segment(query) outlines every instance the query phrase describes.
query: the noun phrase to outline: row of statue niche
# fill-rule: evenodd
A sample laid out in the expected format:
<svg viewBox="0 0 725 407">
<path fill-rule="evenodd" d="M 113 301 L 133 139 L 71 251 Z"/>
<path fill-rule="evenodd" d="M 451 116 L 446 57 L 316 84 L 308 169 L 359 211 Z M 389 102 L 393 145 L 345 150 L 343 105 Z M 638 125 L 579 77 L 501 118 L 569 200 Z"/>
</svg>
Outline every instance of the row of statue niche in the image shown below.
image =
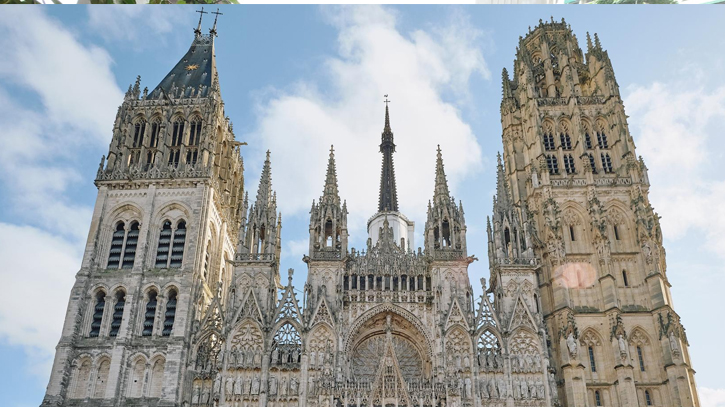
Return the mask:
<svg viewBox="0 0 725 407">
<path fill-rule="evenodd" d="M 298 347 L 294 347 L 291 351 L 288 349 L 284 349 L 280 351 L 279 348 L 275 348 L 272 352 L 271 357 L 271 362 L 273 365 L 286 364 L 296 364 L 300 363 L 300 359 L 301 355 Z"/>
<path fill-rule="evenodd" d="M 320 350 L 319 352 L 313 351 L 310 354 L 309 364 L 310 368 L 322 368 L 327 363 L 331 363 L 333 359 L 333 353 L 328 350 L 327 352 Z"/>
<path fill-rule="evenodd" d="M 479 379 L 479 387 L 478 385 L 479 396 L 484 399 L 503 399 L 509 397 L 516 399 L 541 399 L 545 398 L 545 385 L 541 379 L 525 378 L 513 377 L 510 389 L 506 380 L 500 377 L 497 379 L 492 377 L 488 379 L 484 378 Z"/>
<path fill-rule="evenodd" d="M 234 398 L 234 396 L 258 395 L 263 390 L 259 376 L 255 376 L 254 378 L 228 377 L 224 380 L 224 389 L 225 395 L 228 400 Z M 275 376 L 271 376 L 268 382 L 269 386 L 268 391 L 270 395 L 291 396 L 297 396 L 299 391 L 299 381 L 294 376 L 288 382 L 286 377 L 282 377 L 279 381 Z M 214 385 L 214 395 L 217 399 L 220 393 L 222 380 L 221 375 L 217 375 Z"/>
<path fill-rule="evenodd" d="M 245 351 L 245 350 L 233 348 L 233 349 L 227 352 L 228 368 L 257 367 L 261 366 L 261 351 L 257 351 L 250 349 Z"/>
<path fill-rule="evenodd" d="M 503 369 L 503 358 L 501 354 L 497 351 L 490 349 L 484 348 L 480 348 L 477 356 L 479 365 L 484 369 L 488 371 L 493 370 L 499 371 Z"/>
<path fill-rule="evenodd" d="M 460 371 L 462 368 L 466 369 L 470 368 L 470 360 L 468 355 L 460 356 L 462 355 L 453 355 L 449 353 L 448 356 L 447 365 L 449 370 L 455 369 Z"/>
<path fill-rule="evenodd" d="M 539 354 L 526 354 L 522 355 L 512 355 L 510 356 L 512 372 L 521 373 L 526 373 L 530 372 L 532 373 L 539 372 L 541 368 L 541 358 Z"/>
<path fill-rule="evenodd" d="M 195 381 L 192 386 L 192 405 L 208 405 L 212 401 L 211 396 L 211 386 L 210 382 L 206 381 Z"/>
</svg>

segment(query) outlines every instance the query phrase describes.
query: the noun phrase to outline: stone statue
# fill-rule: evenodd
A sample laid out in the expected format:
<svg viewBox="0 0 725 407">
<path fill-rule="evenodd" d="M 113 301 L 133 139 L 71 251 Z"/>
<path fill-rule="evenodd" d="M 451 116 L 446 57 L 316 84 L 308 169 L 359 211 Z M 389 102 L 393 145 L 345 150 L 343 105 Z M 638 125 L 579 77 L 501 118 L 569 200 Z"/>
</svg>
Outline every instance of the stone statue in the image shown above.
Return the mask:
<svg viewBox="0 0 725 407">
<path fill-rule="evenodd" d="M 277 380 L 275 376 L 271 376 L 269 380 L 269 394 L 272 395 L 276 395 L 277 393 Z"/>
<path fill-rule="evenodd" d="M 295 348 L 292 352 L 291 354 L 292 358 L 292 363 L 298 363 L 299 359 L 299 353 L 297 349 Z"/>
<path fill-rule="evenodd" d="M 566 339 L 566 343 L 569 353 L 572 358 L 576 358 L 578 349 L 573 333 L 574 332 L 569 332 Z"/>
<path fill-rule="evenodd" d="M 480 385 L 481 397 L 484 398 L 488 399 L 489 398 L 488 385 L 484 382 L 486 381 L 482 381 Z"/>
<path fill-rule="evenodd" d="M 620 355 L 623 360 L 626 358 L 627 354 L 627 346 L 622 334 L 620 333 L 617 338 L 619 349 Z"/>
<path fill-rule="evenodd" d="M 470 398 L 472 395 L 472 384 L 471 379 L 467 377 L 465 380 L 465 397 Z"/>
<path fill-rule="evenodd" d="M 226 380 L 225 389 L 225 394 L 228 398 L 234 394 L 234 389 L 233 391 L 234 385 L 234 381 L 232 377 L 228 377 Z"/>
<path fill-rule="evenodd" d="M 530 398 L 535 399 L 537 398 L 537 389 L 533 381 L 531 380 L 528 381 L 528 386 L 530 397 Z"/>
<path fill-rule="evenodd" d="M 248 378 L 244 381 L 244 386 L 242 390 L 243 390 L 243 394 L 247 395 L 250 394 L 251 384 L 251 380 L 252 379 Z"/>
<path fill-rule="evenodd" d="M 298 395 L 298 382 L 296 378 L 297 377 L 292 377 L 292 379 L 290 381 L 290 394 L 293 395 Z"/>
<path fill-rule="evenodd" d="M 215 397 L 218 397 L 221 392 L 221 374 L 217 374 L 214 382 L 213 389 L 213 393 Z"/>
<path fill-rule="evenodd" d="M 499 392 L 500 398 L 506 398 L 509 394 L 506 381 L 501 378 L 499 378 L 498 382 Z"/>
<path fill-rule="evenodd" d="M 242 394 L 242 378 L 237 378 L 237 379 L 234 383 L 234 394 L 238 396 Z"/>
<path fill-rule="evenodd" d="M 279 353 L 278 349 L 276 348 L 275 348 L 272 353 L 271 360 L 273 365 L 278 363 Z"/>
<path fill-rule="evenodd" d="M 529 398 L 529 391 L 527 383 L 525 379 L 522 379 L 520 382 L 521 392 L 521 396 L 524 400 L 525 399 Z"/>
<path fill-rule="evenodd" d="M 513 395 L 514 399 L 520 399 L 521 397 L 521 387 L 518 379 L 514 379 L 513 382 Z"/>
<path fill-rule="evenodd" d="M 280 395 L 285 396 L 287 395 L 287 380 L 284 376 L 281 380 L 280 384 L 280 388 L 279 391 Z"/>
<path fill-rule="evenodd" d="M 192 404 L 197 404 L 200 402 L 201 394 L 201 388 L 197 386 L 198 387 L 195 387 L 192 398 Z"/>
<path fill-rule="evenodd" d="M 260 386 L 260 381 L 258 376 L 255 376 L 252 382 L 251 387 L 251 394 L 255 395 L 259 394 Z"/>
<path fill-rule="evenodd" d="M 674 334 L 674 331 L 671 331 L 669 335 L 669 341 L 671 349 L 673 355 L 678 356 L 679 354 L 679 348 L 677 343 L 677 339 Z"/>
</svg>

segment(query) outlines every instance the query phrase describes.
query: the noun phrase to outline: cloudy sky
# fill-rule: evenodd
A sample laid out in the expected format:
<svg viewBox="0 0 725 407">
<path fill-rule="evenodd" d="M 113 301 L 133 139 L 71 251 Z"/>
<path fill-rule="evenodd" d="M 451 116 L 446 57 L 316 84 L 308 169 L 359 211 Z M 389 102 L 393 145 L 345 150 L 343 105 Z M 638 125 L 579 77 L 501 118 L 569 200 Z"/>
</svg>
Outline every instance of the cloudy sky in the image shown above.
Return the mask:
<svg viewBox="0 0 725 407">
<path fill-rule="evenodd" d="M 710 317 L 725 309 L 721 287 L 725 286 L 725 171 L 723 125 L 725 118 L 725 25 L 725 8 L 719 7 L 428 7 L 250 7 L 222 8 L 216 50 L 223 96 L 238 139 L 250 143 L 244 150 L 246 186 L 254 197 L 265 150 L 271 149 L 273 181 L 283 215 L 283 268 L 296 268 L 295 285 L 303 285 L 309 204 L 321 194 L 328 148 L 335 144 L 341 196 L 349 202 L 352 246 L 364 247 L 366 219 L 376 211 L 380 159 L 377 147 L 383 123 L 383 94 L 390 94 L 391 121 L 398 148 L 395 158 L 401 210 L 418 224 L 416 243 L 421 244 L 426 202 L 432 195 L 436 144 L 440 144 L 453 194 L 463 201 L 468 224 L 469 252 L 482 259 L 470 267 L 471 280 L 488 277 L 484 217 L 491 211 L 496 152 L 500 150 L 500 73 L 503 66 L 511 70 L 517 39 L 542 18 L 565 18 L 582 41 L 587 31 L 598 33 L 614 64 L 636 145 L 650 170 L 651 199 L 662 220 L 670 281 L 677 309 L 686 325 L 703 407 L 725 406 L 725 356 L 718 339 L 725 334 L 722 321 Z M 198 16 L 191 8 L 79 7 L 5 7 L 0 15 L 0 241 L 0 278 L 5 289 L 0 299 L 0 393 L 6 406 L 37 406 L 42 399 L 75 272 L 79 267 L 96 191 L 92 183 L 100 158 L 107 150 L 115 114 L 126 88 L 140 73 L 143 86 L 154 87 L 188 49 Z"/>
</svg>

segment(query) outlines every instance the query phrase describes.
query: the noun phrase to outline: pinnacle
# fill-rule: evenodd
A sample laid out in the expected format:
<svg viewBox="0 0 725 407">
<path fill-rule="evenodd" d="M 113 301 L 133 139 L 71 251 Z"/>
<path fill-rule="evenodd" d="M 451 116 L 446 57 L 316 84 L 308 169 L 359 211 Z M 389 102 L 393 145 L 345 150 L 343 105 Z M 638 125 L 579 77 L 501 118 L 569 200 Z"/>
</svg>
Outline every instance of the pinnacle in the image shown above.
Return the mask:
<svg viewBox="0 0 725 407">
<path fill-rule="evenodd" d="M 324 201 L 334 203 L 339 203 L 339 196 L 337 179 L 336 172 L 336 167 L 334 153 L 334 146 L 331 145 L 328 162 L 325 184 L 323 191 L 322 197 L 320 199 L 321 204 Z"/>
<path fill-rule="evenodd" d="M 271 153 L 268 149 L 266 153 L 266 158 L 260 178 L 259 188 L 258 189 L 257 196 L 256 205 L 262 205 L 265 207 L 274 201 L 274 195 L 272 191 L 271 168 L 271 162 L 270 157 Z"/>
<path fill-rule="evenodd" d="M 450 194 L 445 173 L 443 161 L 442 156 L 442 152 L 438 144 L 437 152 L 436 169 L 435 184 L 434 197 L 434 201 L 439 202 L 446 200 L 450 200 Z"/>
</svg>

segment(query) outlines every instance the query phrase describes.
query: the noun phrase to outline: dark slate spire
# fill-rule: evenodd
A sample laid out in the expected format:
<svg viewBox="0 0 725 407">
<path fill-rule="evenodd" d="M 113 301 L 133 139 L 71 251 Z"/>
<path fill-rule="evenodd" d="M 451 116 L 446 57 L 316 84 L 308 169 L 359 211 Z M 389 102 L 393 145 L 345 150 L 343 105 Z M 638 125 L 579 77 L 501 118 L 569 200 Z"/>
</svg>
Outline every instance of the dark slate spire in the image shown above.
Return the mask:
<svg viewBox="0 0 725 407">
<path fill-rule="evenodd" d="M 327 203 L 340 204 L 340 199 L 338 189 L 334 151 L 334 147 L 331 145 L 327 169 L 326 179 L 322 197 L 321 196 L 320 203 Z"/>
<path fill-rule="evenodd" d="M 201 34 L 201 15 L 199 25 L 194 31 L 195 35 L 189 50 L 149 95 L 148 99 L 169 99 L 195 97 L 199 96 L 204 97 L 209 96 L 214 79 L 217 75 L 215 58 L 214 39 L 216 35 L 216 23 L 209 35 Z"/>
<path fill-rule="evenodd" d="M 383 155 L 378 212 L 389 211 L 398 211 L 397 193 L 395 179 L 393 159 L 393 152 L 395 152 L 395 145 L 393 141 L 393 133 L 390 126 L 388 105 L 387 94 L 386 98 L 385 123 L 382 135 L 382 141 L 380 145 L 380 151 Z"/>
</svg>

